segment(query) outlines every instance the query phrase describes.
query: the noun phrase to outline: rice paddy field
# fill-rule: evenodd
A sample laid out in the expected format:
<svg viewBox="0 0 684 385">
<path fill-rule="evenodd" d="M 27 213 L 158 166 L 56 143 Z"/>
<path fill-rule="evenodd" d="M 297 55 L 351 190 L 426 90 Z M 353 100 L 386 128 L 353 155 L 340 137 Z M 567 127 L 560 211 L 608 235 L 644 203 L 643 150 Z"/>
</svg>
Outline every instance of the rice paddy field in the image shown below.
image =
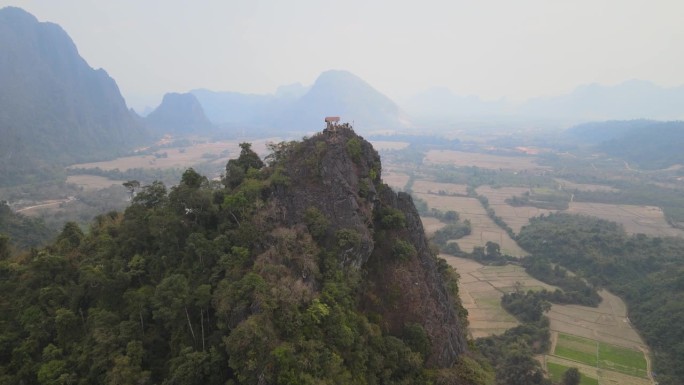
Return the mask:
<svg viewBox="0 0 684 385">
<path fill-rule="evenodd" d="M 617 192 L 621 190 L 614 188 L 610 186 L 595 184 L 584 184 L 576 183 L 563 179 L 559 178 L 555 178 L 555 180 L 559 185 L 562 189 L 569 190 L 592 191 Z"/>
<path fill-rule="evenodd" d="M 406 142 L 392 141 L 371 141 L 371 143 L 377 151 L 398 150 L 404 149 L 404 148 L 408 147 L 410 143 Z"/>
<path fill-rule="evenodd" d="M 506 330 L 519 324 L 517 320 L 501 307 L 500 300 L 504 293 L 514 291 L 517 282 L 523 290 L 540 290 L 544 288 L 551 289 L 552 287 L 529 276 L 522 267 L 510 265 L 502 266 L 484 266 L 473 260 L 442 254 L 439 256 L 444 259 L 457 270 L 460 276 L 459 285 L 459 292 L 464 307 L 468 310 L 470 323 L 469 331 L 473 338 L 484 337 L 495 334 L 501 334 Z"/>
<path fill-rule="evenodd" d="M 529 188 L 517 187 L 508 187 L 494 188 L 490 186 L 481 186 L 476 189 L 478 194 L 487 197 L 490 206 L 495 212 L 515 233 L 519 233 L 521 228 L 529 223 L 529 219 L 544 214 L 555 212 L 555 210 L 541 209 L 535 207 L 527 206 L 514 207 L 506 203 L 506 199 L 512 198 L 514 196 L 520 196 L 529 191 Z"/>
<path fill-rule="evenodd" d="M 425 193 L 414 193 L 415 196 L 426 201 L 429 208 L 435 208 L 441 211 L 446 211 L 453 210 L 458 212 L 462 221 L 467 219 L 471 221 L 472 230 L 471 234 L 456 241 L 462 250 L 468 252 L 472 252 L 473 248 L 477 246 L 485 246 L 488 241 L 497 242 L 500 246 L 502 252 L 513 256 L 523 256 L 527 253 L 521 248 L 517 244 L 509 235 L 488 217 L 486 212 L 481 203 L 476 198 L 429 194 Z"/>
<path fill-rule="evenodd" d="M 634 234 L 641 233 L 652 236 L 684 236 L 684 231 L 679 229 L 674 228 L 667 223 L 663 212 L 660 208 L 653 206 L 610 204 L 583 202 L 570 202 L 570 207 L 564 212 L 575 214 L 588 215 L 616 222 L 623 225 L 624 229 L 629 233 Z"/>
<path fill-rule="evenodd" d="M 444 227 L 446 224 L 438 219 L 433 217 L 421 217 L 421 219 L 425 232 L 428 237 L 432 236 L 436 231 Z"/>
<path fill-rule="evenodd" d="M 552 380 L 559 380 L 567 368 L 577 367 L 582 375 L 582 384 L 648 385 L 653 383 L 649 376 L 648 350 L 626 316 L 626 306 L 620 298 L 604 290 L 599 293 L 604 301 L 596 308 L 574 305 L 553 305 L 549 313 L 552 345 L 550 353 L 539 357 Z M 556 289 L 529 276 L 522 267 L 512 265 L 500 266 L 485 266 L 472 260 L 440 254 L 460 275 L 459 287 L 462 303 L 469 313 L 469 331 L 473 338 L 499 334 L 518 324 L 517 320 L 505 311 L 499 303 L 503 293 L 513 291 L 518 284 L 522 290 Z"/>
<path fill-rule="evenodd" d="M 161 148 L 156 153 L 166 155 L 162 157 L 153 155 L 138 155 L 123 157 L 108 161 L 85 163 L 71 165 L 69 168 L 99 168 L 105 170 L 118 169 L 122 171 L 135 168 L 165 169 L 174 168 L 185 168 L 208 161 L 221 165 L 225 165 L 229 159 L 237 157 L 240 151 L 239 143 L 245 140 L 235 140 L 233 141 L 222 141 L 198 143 L 184 147 Z M 252 149 L 263 157 L 268 153 L 266 144 L 281 141 L 275 138 L 252 140 Z"/>
<path fill-rule="evenodd" d="M 400 190 L 404 190 L 404 189 L 410 178 L 408 174 L 397 171 L 390 169 L 386 169 L 388 170 L 383 170 L 382 174 L 382 178 L 383 182 L 390 186 L 390 187 L 396 191 Z"/>
<path fill-rule="evenodd" d="M 423 162 L 437 164 L 448 164 L 458 166 L 476 166 L 481 168 L 499 170 L 512 170 L 516 171 L 531 170 L 539 170 L 548 169 L 548 167 L 539 165 L 536 161 L 536 157 L 524 156 L 503 156 L 480 153 L 446 150 L 428 150 Z"/>
<path fill-rule="evenodd" d="M 414 192 L 425 193 L 438 194 L 449 195 L 453 194 L 462 195 L 467 195 L 467 185 L 463 184 L 459 184 L 443 183 L 424 180 L 417 180 L 413 183 L 412 190 Z"/>
</svg>

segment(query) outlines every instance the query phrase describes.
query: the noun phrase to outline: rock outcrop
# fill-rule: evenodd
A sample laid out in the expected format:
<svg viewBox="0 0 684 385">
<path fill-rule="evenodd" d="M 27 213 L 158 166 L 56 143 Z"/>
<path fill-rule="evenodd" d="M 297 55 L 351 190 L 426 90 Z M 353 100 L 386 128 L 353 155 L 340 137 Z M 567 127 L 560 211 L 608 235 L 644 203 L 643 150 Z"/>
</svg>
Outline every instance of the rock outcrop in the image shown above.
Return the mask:
<svg viewBox="0 0 684 385">
<path fill-rule="evenodd" d="M 280 218 L 288 227 L 307 222 L 307 216 L 313 211 L 321 213 L 329 224 L 319 238 L 332 249 L 339 245 L 338 262 L 363 271 L 366 278 L 361 301 L 364 312 L 380 315 L 388 332 L 398 336 L 408 324 L 420 324 L 431 339 L 431 351 L 427 360 L 428 365 L 436 367 L 449 367 L 466 348 L 465 328 L 466 314 L 455 291 L 449 288 L 446 269 L 430 250 L 420 218 L 410 196 L 404 193 L 396 193 L 382 183 L 380 157 L 371 144 L 356 134 L 348 124 L 331 127 L 289 149 L 283 173 L 291 183 L 277 189 L 275 195 Z"/>
</svg>

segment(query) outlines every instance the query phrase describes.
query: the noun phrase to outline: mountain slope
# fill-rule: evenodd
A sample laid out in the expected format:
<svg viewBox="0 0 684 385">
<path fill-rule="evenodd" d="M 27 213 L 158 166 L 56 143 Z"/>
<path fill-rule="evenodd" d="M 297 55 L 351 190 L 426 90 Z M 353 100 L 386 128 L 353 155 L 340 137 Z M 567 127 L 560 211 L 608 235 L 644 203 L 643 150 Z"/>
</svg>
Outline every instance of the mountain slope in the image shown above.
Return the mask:
<svg viewBox="0 0 684 385">
<path fill-rule="evenodd" d="M 565 135 L 575 141 L 594 146 L 598 150 L 648 169 L 660 169 L 679 164 L 684 164 L 684 154 L 681 149 L 681 145 L 684 141 L 684 121 L 663 122 L 648 120 L 631 120 L 629 121 L 614 121 L 586 123 L 568 129 Z"/>
<path fill-rule="evenodd" d="M 210 120 L 214 123 L 233 128 L 237 127 L 241 128 L 250 127 L 264 130 L 275 129 L 300 132 L 305 131 L 305 127 L 324 127 L 323 119 L 327 116 L 340 116 L 347 121 L 353 121 L 358 130 L 393 129 L 409 126 L 408 118 L 394 102 L 376 90 L 360 78 L 346 71 L 331 70 L 322 73 L 311 87 L 304 87 L 299 84 L 280 87 L 275 95 L 242 94 L 235 92 L 217 92 L 206 90 L 194 90 L 190 92 L 196 96 L 204 108 Z"/>
<path fill-rule="evenodd" d="M 492 371 L 475 362 L 465 339 L 466 314 L 457 295 L 456 275 L 429 250 L 420 220 L 409 195 L 395 193 L 381 181 L 381 159 L 371 145 L 344 125 L 315 135 L 305 141 L 276 144 L 266 166 L 245 142 L 239 157 L 229 161 L 223 189 L 190 169 L 185 172 L 179 185 L 169 191 L 159 182 L 141 189 L 124 214 L 110 213 L 95 219 L 88 236 L 67 225 L 55 245 L 23 257 L 0 261 L 0 290 L 7 295 L 0 302 L 0 380 L 4 383 L 30 383 L 77 379 L 85 383 L 233 384 L 492 384 Z"/>
<path fill-rule="evenodd" d="M 65 31 L 55 24 L 40 22 L 30 14 L 18 8 L 7 7 L 0 10 L 0 84 L 0 134 L 4 138 L 0 143 L 2 158 L 0 165 L 0 184 L 7 184 L 11 181 L 28 181 L 31 175 L 50 172 L 55 165 L 113 155 L 134 144 L 144 138 L 144 131 L 133 119 L 113 79 L 103 69 L 93 70 L 79 55 L 76 47 Z"/>
<path fill-rule="evenodd" d="M 387 97 L 376 90 L 367 83 L 349 71 L 331 70 L 323 73 L 319 76 L 309 91 L 294 103 L 275 123 L 285 127 L 294 129 L 304 127 L 310 127 L 323 126 L 322 121 L 325 116 L 341 116 L 347 121 L 354 121 L 357 128 L 361 130 L 391 128 L 401 128 L 408 125 L 408 120 L 397 105 Z"/>
<path fill-rule="evenodd" d="M 181 94 L 179 93 L 167 93 L 164 96 L 161 104 L 143 120 L 152 129 L 157 132 L 162 134 L 166 133 L 187 134 L 205 132 L 212 128 L 212 124 L 207 118 L 202 107 L 195 96 L 190 93 Z"/>
</svg>

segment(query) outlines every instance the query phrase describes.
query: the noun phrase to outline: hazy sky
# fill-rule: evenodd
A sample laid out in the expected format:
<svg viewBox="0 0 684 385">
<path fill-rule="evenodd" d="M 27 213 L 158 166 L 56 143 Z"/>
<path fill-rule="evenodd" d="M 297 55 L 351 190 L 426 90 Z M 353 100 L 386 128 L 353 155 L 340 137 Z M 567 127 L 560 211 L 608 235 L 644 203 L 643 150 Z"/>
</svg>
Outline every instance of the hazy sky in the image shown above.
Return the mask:
<svg viewBox="0 0 684 385">
<path fill-rule="evenodd" d="M 354 73 L 388 96 L 398 99 L 434 86 L 446 86 L 456 93 L 477 95 L 485 99 L 507 98 L 516 100 L 568 92 L 578 85 L 587 83 L 616 84 L 629 79 L 644 79 L 663 86 L 684 85 L 684 0 L 468 0 L 437 1 L 309 0 L 113 0 L 109 1 L 75 0 L 0 0 L 0 7 L 11 5 L 22 7 L 40 20 L 59 23 L 74 40 L 82 56 L 95 68 L 103 67 L 116 80 L 129 105 L 138 109 L 145 105 L 156 106 L 165 92 L 182 92 L 195 88 L 256 93 L 273 93 L 277 86 L 297 82 L 310 85 L 321 72 L 330 69 L 345 69 Z"/>
</svg>

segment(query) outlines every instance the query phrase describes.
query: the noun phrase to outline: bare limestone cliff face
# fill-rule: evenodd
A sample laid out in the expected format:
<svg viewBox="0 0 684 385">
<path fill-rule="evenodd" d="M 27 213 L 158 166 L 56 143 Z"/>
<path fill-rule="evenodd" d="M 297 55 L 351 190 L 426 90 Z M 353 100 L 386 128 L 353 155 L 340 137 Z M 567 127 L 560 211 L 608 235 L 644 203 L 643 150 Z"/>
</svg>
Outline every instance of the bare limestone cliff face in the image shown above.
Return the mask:
<svg viewBox="0 0 684 385">
<path fill-rule="evenodd" d="M 274 192 L 278 220 L 289 226 L 306 223 L 311 233 L 325 249 L 336 250 L 338 263 L 362 271 L 364 279 L 360 302 L 361 309 L 369 318 L 382 320 L 382 327 L 388 334 L 401 335 L 410 325 L 420 325 L 429 336 L 430 344 L 426 362 L 431 367 L 450 367 L 466 349 L 465 327 L 467 315 L 458 298 L 455 280 L 451 280 L 445 263 L 437 259 L 429 247 L 421 221 L 409 194 L 395 192 L 382 182 L 380 157 L 371 144 L 358 135 L 347 125 L 331 127 L 300 143 L 283 147 L 273 155 L 274 164 L 280 164 L 278 171 L 287 182 L 277 187 Z"/>
</svg>

